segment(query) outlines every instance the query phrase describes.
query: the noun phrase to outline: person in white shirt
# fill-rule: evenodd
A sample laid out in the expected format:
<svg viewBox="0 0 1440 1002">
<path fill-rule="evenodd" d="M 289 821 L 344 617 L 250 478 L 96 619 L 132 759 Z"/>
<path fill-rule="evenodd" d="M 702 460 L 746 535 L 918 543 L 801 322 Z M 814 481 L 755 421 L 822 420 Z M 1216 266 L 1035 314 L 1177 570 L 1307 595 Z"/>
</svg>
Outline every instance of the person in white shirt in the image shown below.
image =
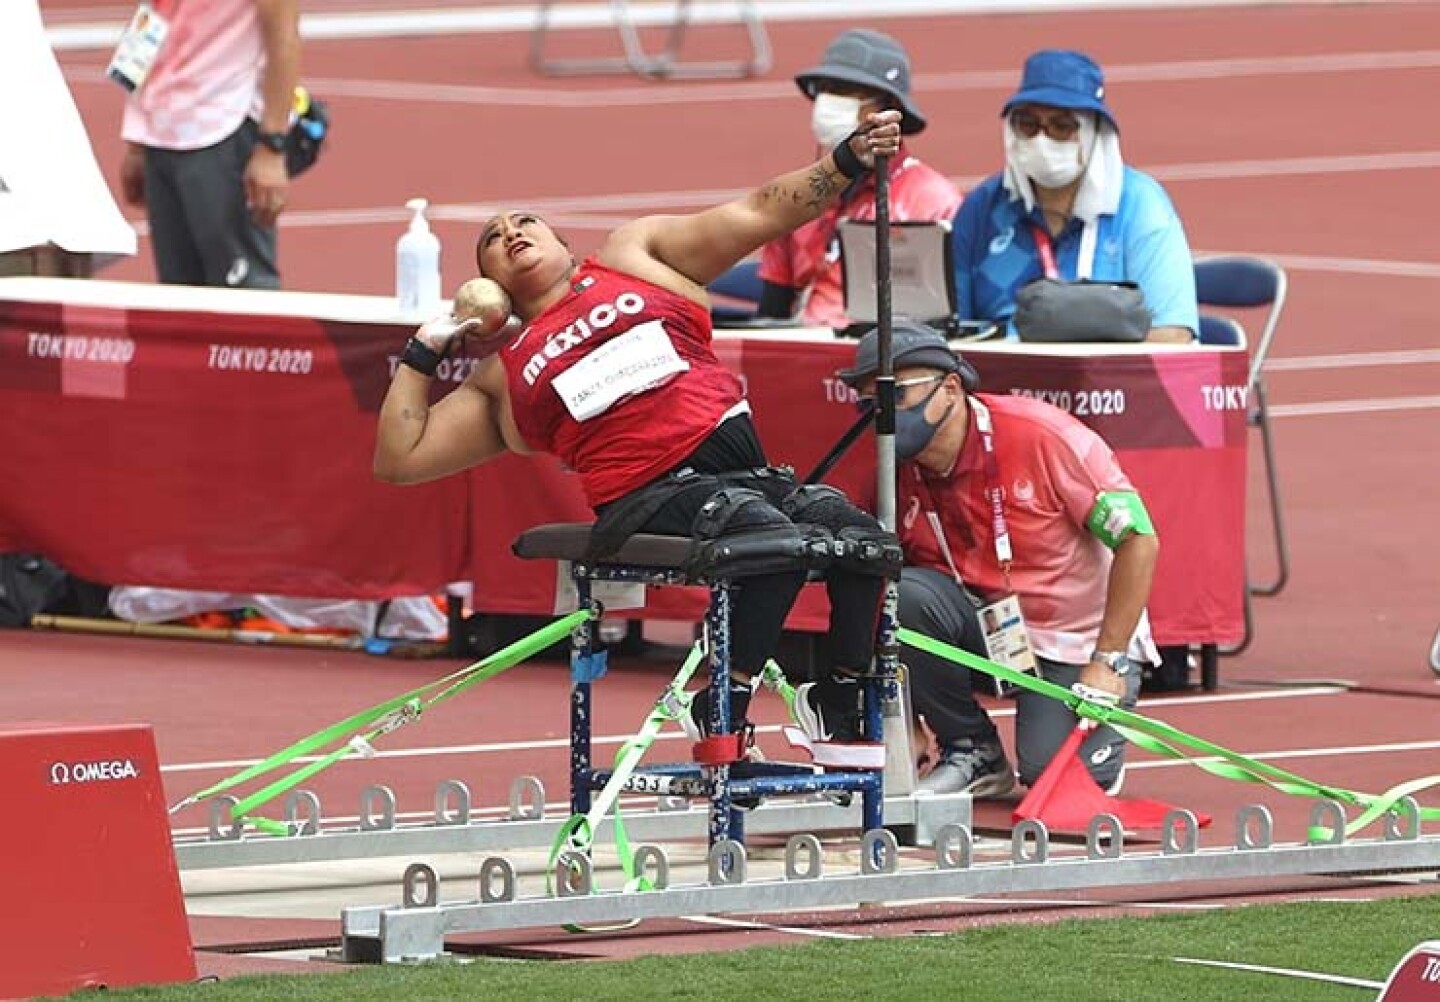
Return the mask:
<svg viewBox="0 0 1440 1002">
<path fill-rule="evenodd" d="M 33 275 L 87 278 L 98 265 L 136 252 L 136 234 L 122 214 L 106 184 L 82 120 L 46 34 L 37 0 L 6 0 L 0 4 L 0 91 L 18 98 L 0 102 L 0 134 L 27 140 L 0 143 L 0 275 Z"/>
</svg>

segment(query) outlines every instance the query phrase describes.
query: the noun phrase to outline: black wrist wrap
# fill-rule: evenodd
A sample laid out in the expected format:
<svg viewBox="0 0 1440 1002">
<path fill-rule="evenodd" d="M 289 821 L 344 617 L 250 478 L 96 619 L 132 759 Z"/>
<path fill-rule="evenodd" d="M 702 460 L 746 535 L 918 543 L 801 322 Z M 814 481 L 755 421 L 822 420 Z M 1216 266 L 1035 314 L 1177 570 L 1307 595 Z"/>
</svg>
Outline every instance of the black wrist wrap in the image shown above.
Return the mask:
<svg viewBox="0 0 1440 1002">
<path fill-rule="evenodd" d="M 416 338 L 412 336 L 407 343 L 400 359 L 401 364 L 405 365 L 427 377 L 434 377 L 439 363 L 443 356 L 432 349 Z"/>
<path fill-rule="evenodd" d="M 870 170 L 853 151 L 850 146 L 850 140 L 856 134 L 853 134 L 834 148 L 832 155 L 836 167 L 847 179 L 854 180 Z"/>
</svg>

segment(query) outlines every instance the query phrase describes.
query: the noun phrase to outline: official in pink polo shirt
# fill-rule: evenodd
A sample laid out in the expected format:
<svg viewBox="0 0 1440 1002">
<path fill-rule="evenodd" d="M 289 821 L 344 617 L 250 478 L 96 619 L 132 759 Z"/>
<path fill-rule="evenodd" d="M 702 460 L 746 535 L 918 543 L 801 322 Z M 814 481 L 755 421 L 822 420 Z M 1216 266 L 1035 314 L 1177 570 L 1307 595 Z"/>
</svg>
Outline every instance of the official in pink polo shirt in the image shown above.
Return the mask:
<svg viewBox="0 0 1440 1002">
<path fill-rule="evenodd" d="M 168 26 L 157 53 L 127 101 L 122 130 L 127 149 L 121 168 L 121 191 L 128 204 L 146 206 L 157 276 L 164 283 L 277 289 L 276 223 L 287 202 L 286 140 L 300 57 L 298 0 L 157 0 L 152 9 Z"/>
<path fill-rule="evenodd" d="M 995 661 L 997 650 L 1026 646 L 1040 675 L 1063 688 L 1079 683 L 1111 694 L 1130 707 L 1139 695 L 1141 663 L 1158 661 L 1145 613 L 1159 544 L 1143 502 L 1107 444 L 1091 429 L 1059 408 L 1028 397 L 979 393 L 977 374 L 934 329 L 907 321 L 895 322 L 891 352 L 897 385 L 896 454 L 899 460 L 896 527 L 905 551 L 899 614 L 903 626 Z M 914 709 L 937 735 L 942 757 L 919 787 L 936 792 L 968 792 L 977 797 L 999 797 L 1013 790 L 1015 777 L 992 720 L 975 699 L 971 671 L 909 646 L 904 650 Z M 1059 701 L 1023 690 L 1017 697 L 1017 755 L 1020 781 L 1032 786 L 1078 721 Z M 1089 735 L 1080 752 L 1100 787 L 1118 791 L 1123 772 L 1124 740 L 1105 726 Z M 878 368 L 876 333 L 860 340 L 855 366 L 839 375 L 863 395 L 871 393 Z"/>
</svg>

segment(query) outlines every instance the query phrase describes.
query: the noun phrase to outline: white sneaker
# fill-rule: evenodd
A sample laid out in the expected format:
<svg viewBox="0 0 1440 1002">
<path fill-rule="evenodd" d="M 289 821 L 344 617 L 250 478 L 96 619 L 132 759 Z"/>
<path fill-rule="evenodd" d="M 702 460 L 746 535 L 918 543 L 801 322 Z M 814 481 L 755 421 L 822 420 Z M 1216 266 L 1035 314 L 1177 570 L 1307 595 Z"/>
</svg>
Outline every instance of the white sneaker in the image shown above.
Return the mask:
<svg viewBox="0 0 1440 1002">
<path fill-rule="evenodd" d="M 817 683 L 806 683 L 797 687 L 792 707 L 792 717 L 797 726 L 784 728 L 783 733 L 792 746 L 808 751 L 816 765 L 840 769 L 882 770 L 885 765 L 885 749 L 883 743 L 865 740 L 861 733 L 858 682 L 832 679 Z"/>
</svg>

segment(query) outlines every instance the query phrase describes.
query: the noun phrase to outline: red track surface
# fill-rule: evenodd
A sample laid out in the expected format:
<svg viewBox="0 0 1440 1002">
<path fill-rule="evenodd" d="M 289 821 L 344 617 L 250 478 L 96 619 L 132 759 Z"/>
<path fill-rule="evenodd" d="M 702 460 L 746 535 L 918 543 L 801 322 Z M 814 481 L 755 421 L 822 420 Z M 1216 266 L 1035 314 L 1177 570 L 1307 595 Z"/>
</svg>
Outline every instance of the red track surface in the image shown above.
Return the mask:
<svg viewBox="0 0 1440 1002">
<path fill-rule="evenodd" d="M 1164 178 L 1198 253 L 1236 251 L 1274 255 L 1291 269 L 1291 301 L 1272 358 L 1280 363 L 1269 380 L 1293 566 L 1291 584 L 1279 597 L 1256 599 L 1257 641 L 1243 657 L 1224 662 L 1223 690 L 1237 694 L 1245 683 L 1340 677 L 1379 691 L 1217 704 L 1191 698 L 1151 711 L 1182 728 L 1246 752 L 1311 750 L 1277 764 L 1319 781 L 1371 791 L 1438 770 L 1437 686 L 1423 659 L 1440 613 L 1436 587 L 1440 545 L 1431 517 L 1440 488 L 1439 361 L 1432 306 L 1440 278 L 1429 199 L 1440 160 L 1424 102 L 1440 83 L 1440 51 L 1416 51 L 1440 34 L 1440 4 L 1417 3 L 903 19 L 877 23 L 907 43 L 918 71 L 918 98 L 933 124 L 914 149 L 953 177 L 970 180 L 998 166 L 997 111 L 1027 51 L 1051 44 L 1087 48 L 1106 66 L 1129 161 Z M 447 287 L 468 276 L 471 240 L 486 206 L 563 202 L 547 209 L 584 253 L 610 224 L 641 211 L 683 210 L 792 166 L 808 153 L 806 108 L 788 81 L 841 25 L 815 22 L 771 26 L 777 66 L 765 80 L 741 83 L 645 83 L 622 77 L 553 82 L 529 74 L 521 34 L 308 44 L 305 76 L 332 103 L 337 129 L 325 160 L 297 185 L 282 237 L 283 267 L 290 288 L 388 294 L 404 199 L 423 194 L 440 206 Z M 364 656 L 31 634 L 0 635 L 8 687 L 3 719 L 153 722 L 166 766 L 257 758 L 328 722 L 441 675 L 449 665 L 378 660 Z M 381 781 L 398 790 L 401 810 L 428 811 L 436 779 L 465 777 L 485 805 L 499 805 L 514 774 L 537 773 L 557 800 L 564 790 L 565 676 L 559 665 L 518 668 L 394 736 L 387 748 L 556 740 L 558 747 L 341 764 L 316 784 L 329 813 L 353 813 L 359 787 Z M 1262 800 L 1277 813 L 1277 838 L 1299 839 L 1307 804 L 1183 767 L 1148 766 L 1138 753 L 1126 793 L 1167 799 L 1217 816 L 1214 839 L 1229 839 L 1236 805 Z M 100 53 L 62 57 L 103 166 L 115 176 L 120 95 L 99 79 Z M 635 665 L 599 686 L 597 733 L 618 735 L 636 727 L 662 676 Z M 166 791 L 175 798 L 222 777 L 233 769 L 169 771 Z M 1317 356 L 1429 350 L 1407 365 L 1354 357 L 1323 368 Z M 106 276 L 146 281 L 153 272 L 143 255 Z M 1268 573 L 1268 531 L 1252 531 L 1256 570 Z M 1405 742 L 1427 745 L 1410 751 L 1332 751 Z M 699 947 L 730 946 L 738 933 L 711 933 Z M 624 950 L 674 949 L 627 935 Z M 69 16 L 79 4 L 45 2 L 46 15 Z M 639 210 L 614 195 L 659 193 Z M 609 45 L 609 37 L 577 35 L 565 44 Z M 1007 811 L 983 808 L 981 821 L 1003 822 Z M 412 86 L 374 97 L 378 83 Z"/>
</svg>

